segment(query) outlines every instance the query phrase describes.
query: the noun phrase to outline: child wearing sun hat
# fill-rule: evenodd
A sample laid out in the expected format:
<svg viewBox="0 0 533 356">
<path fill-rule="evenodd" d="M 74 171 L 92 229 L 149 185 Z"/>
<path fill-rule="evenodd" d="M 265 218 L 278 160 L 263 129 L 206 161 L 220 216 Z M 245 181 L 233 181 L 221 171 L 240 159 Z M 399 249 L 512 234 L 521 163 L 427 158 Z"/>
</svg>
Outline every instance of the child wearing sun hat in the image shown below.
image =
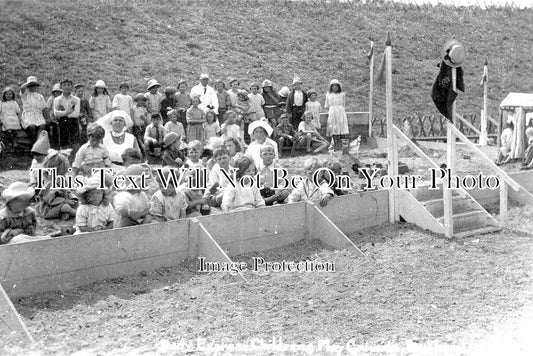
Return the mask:
<svg viewBox="0 0 533 356">
<path fill-rule="evenodd" d="M 32 143 L 36 141 L 39 132 L 44 129 L 46 122 L 42 112 L 46 107 L 46 103 L 44 97 L 38 91 L 40 84 L 35 76 L 30 76 L 25 83 L 21 86 L 20 95 L 22 102 L 21 126 L 26 132 L 32 141 Z"/>
<path fill-rule="evenodd" d="M 110 112 L 112 108 L 111 100 L 105 82 L 102 80 L 97 80 L 94 86 L 92 95 L 89 100 L 89 105 L 92 111 L 92 116 L 96 122 L 96 120 Z"/>
<path fill-rule="evenodd" d="M 148 81 L 147 88 L 147 92 L 144 94 L 147 99 L 147 110 L 151 113 L 160 113 L 161 106 L 161 102 L 163 99 L 163 95 L 158 91 L 161 86 L 157 80 L 152 79 Z"/>
<path fill-rule="evenodd" d="M 80 205 L 77 209 L 76 214 L 75 234 L 86 232 L 96 231 L 113 228 L 114 211 L 110 201 L 110 196 L 111 192 L 108 188 L 100 189 L 100 177 L 96 175 L 88 179 L 83 186 L 77 189 L 76 193 L 80 201 Z"/>
<path fill-rule="evenodd" d="M 22 182 L 14 182 L 7 187 L 2 193 L 2 197 L 6 202 L 4 208 L 0 210 L 0 244 L 6 244 L 12 241 L 13 238 L 19 235 L 34 235 L 37 224 L 37 220 L 35 212 L 30 206 L 33 197 L 35 193 L 33 188 Z"/>
</svg>

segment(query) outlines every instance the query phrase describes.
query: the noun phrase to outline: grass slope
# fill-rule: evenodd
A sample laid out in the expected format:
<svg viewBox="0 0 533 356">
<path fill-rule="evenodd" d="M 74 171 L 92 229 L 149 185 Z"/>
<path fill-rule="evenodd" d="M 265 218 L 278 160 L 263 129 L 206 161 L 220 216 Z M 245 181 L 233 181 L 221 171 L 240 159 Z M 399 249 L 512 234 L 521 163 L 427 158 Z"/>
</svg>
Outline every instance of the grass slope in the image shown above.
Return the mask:
<svg viewBox="0 0 533 356">
<path fill-rule="evenodd" d="M 463 41 L 469 52 L 464 68 L 467 93 L 458 99 L 458 111 L 465 114 L 478 113 L 482 105 L 482 92 L 479 82 L 485 57 L 489 59 L 490 66 L 489 113 L 496 118 L 498 105 L 508 91 L 533 92 L 533 66 L 531 44 L 533 10 L 522 10 L 439 7 L 406 8 L 401 5 L 314 3 L 271 1 L 266 2 L 235 0 L 231 1 L 121 0 L 0 1 L 0 6 L 10 15 L 0 17 L 0 85 L 22 83 L 28 75 L 34 74 L 45 83 L 46 95 L 52 84 L 66 75 L 91 86 L 97 79 L 104 79 L 115 94 L 120 81 L 132 82 L 134 92 L 144 90 L 146 78 L 155 77 L 164 85 L 175 85 L 180 78 L 195 82 L 203 66 L 215 77 L 237 76 L 247 84 L 254 80 L 272 79 L 277 88 L 291 83 L 293 74 L 298 73 L 307 88 L 314 87 L 319 91 L 321 101 L 330 79 L 337 78 L 346 85 L 349 110 L 367 111 L 369 79 L 367 53 L 370 36 L 375 38 L 377 55 L 382 53 L 386 33 L 390 30 L 393 44 L 394 115 L 400 117 L 415 114 L 437 114 L 429 96 L 432 83 L 437 73 L 440 45 L 451 37 Z M 384 89 L 378 86 L 375 95 L 376 116 L 384 115 Z M 376 71 L 381 57 L 376 56 Z"/>
</svg>

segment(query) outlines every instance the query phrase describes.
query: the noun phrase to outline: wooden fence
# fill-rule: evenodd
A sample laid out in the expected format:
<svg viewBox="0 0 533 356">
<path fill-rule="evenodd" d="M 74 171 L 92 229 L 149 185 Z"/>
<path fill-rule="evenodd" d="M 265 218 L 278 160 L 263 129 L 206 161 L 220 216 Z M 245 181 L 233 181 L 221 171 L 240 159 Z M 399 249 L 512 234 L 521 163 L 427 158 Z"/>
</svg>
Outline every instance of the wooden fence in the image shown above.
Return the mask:
<svg viewBox="0 0 533 356">
<path fill-rule="evenodd" d="M 419 115 L 415 114 L 406 118 L 396 118 L 393 120 L 394 124 L 403 130 L 404 126 L 404 122 L 406 119 L 411 123 L 412 137 L 421 140 L 446 140 L 446 123 L 447 119 L 441 115 Z M 380 118 L 374 117 L 372 121 L 373 133 L 374 137 L 386 137 L 386 118 Z M 459 120 L 458 123 L 458 128 L 464 135 L 474 139 L 479 136 L 476 132 Z M 480 115 L 476 114 L 462 116 L 475 127 L 480 129 Z M 487 123 L 487 130 L 489 137 L 496 137 L 498 130 L 497 126 L 489 120 Z"/>
</svg>

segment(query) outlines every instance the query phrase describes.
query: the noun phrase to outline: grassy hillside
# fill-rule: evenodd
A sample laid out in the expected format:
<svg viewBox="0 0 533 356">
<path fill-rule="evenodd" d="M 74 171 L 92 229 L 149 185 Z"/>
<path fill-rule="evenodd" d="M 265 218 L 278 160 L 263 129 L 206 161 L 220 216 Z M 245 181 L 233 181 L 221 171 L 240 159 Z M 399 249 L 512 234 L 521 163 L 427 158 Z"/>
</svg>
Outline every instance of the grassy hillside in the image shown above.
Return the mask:
<svg viewBox="0 0 533 356">
<path fill-rule="evenodd" d="M 455 38 L 463 42 L 469 51 L 464 68 L 467 93 L 458 99 L 458 110 L 466 114 L 479 112 L 482 104 L 482 91 L 478 85 L 484 60 L 488 57 L 490 65 L 489 113 L 495 117 L 499 103 L 509 91 L 533 92 L 533 53 L 531 39 L 533 31 L 533 10 L 520 10 L 437 7 L 407 8 L 401 5 L 361 5 L 267 1 L 100 0 L 2 1 L 0 5 L 10 16 L 0 16 L 0 85 L 22 83 L 28 75 L 37 75 L 45 84 L 47 95 L 51 85 L 65 75 L 91 86 L 97 79 L 104 79 L 114 94 L 120 81 L 132 82 L 134 92 L 144 90 L 146 78 L 155 77 L 164 85 L 175 85 L 180 78 L 195 82 L 202 67 L 206 67 L 212 77 L 236 76 L 246 83 L 267 78 L 272 80 L 277 88 L 291 83 L 294 72 L 301 77 L 306 88 L 314 87 L 323 94 L 330 79 L 337 78 L 346 85 L 349 110 L 366 110 L 368 105 L 368 62 L 366 56 L 370 36 L 376 40 L 376 50 L 381 56 L 387 31 L 391 32 L 393 44 L 394 96 L 395 116 L 400 117 L 412 114 L 437 114 L 429 95 L 432 82 L 437 73 L 440 46 L 446 39 Z M 384 113 L 384 88 L 377 87 L 375 98 L 376 116 Z"/>
</svg>

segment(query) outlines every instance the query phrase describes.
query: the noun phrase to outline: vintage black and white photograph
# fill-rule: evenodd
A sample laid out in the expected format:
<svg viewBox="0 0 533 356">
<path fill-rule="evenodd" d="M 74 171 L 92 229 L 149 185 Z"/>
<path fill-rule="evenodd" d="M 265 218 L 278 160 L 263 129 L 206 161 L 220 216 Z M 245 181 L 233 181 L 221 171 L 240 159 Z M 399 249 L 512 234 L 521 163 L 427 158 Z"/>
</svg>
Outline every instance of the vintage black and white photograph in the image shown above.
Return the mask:
<svg viewBox="0 0 533 356">
<path fill-rule="evenodd" d="M 0 355 L 530 355 L 533 351 L 533 11 L 532 0 L 0 0 Z"/>
</svg>

